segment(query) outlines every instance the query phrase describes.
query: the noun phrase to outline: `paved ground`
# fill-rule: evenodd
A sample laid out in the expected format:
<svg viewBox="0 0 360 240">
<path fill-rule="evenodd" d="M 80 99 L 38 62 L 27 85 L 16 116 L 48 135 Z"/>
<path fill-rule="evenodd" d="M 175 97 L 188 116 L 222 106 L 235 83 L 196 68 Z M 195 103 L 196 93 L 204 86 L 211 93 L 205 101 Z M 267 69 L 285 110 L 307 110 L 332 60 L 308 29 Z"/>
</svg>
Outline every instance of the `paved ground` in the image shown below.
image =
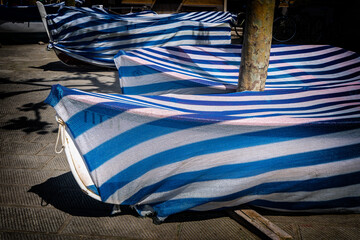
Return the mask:
<svg viewBox="0 0 360 240">
<path fill-rule="evenodd" d="M 155 225 L 150 218 L 139 218 L 131 209 L 124 209 L 124 212 L 116 216 L 110 217 L 111 206 L 92 200 L 80 191 L 69 169 L 64 153 L 57 155 L 53 152 L 58 128 L 54 119 L 55 111 L 43 103 L 50 90 L 50 85 L 57 84 L 97 92 L 117 92 L 119 88 L 114 71 L 106 71 L 93 69 L 71 68 L 60 63 L 54 53 L 46 51 L 44 45 L 30 44 L 32 45 L 5 45 L 0 48 L 0 189 L 0 239 L 146 239 L 261 239 L 262 237 L 252 232 L 250 228 L 238 223 L 224 212 L 184 213 L 171 216 L 162 225 Z M 360 214 L 332 215 L 288 215 L 259 211 L 264 216 L 286 231 L 296 239 L 360 239 Z"/>
</svg>

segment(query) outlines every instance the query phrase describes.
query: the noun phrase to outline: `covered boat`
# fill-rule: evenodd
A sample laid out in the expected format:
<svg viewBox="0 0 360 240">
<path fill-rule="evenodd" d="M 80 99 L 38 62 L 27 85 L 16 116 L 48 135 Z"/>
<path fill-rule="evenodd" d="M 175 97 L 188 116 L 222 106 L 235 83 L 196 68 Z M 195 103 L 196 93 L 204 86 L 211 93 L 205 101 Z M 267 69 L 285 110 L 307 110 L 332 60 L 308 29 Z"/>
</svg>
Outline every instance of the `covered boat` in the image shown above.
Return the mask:
<svg viewBox="0 0 360 240">
<path fill-rule="evenodd" d="M 210 94 L 235 92 L 238 82 L 242 45 L 203 46 L 188 46 L 158 47 L 139 49 L 128 51 L 120 51 L 114 58 L 118 70 L 121 89 L 123 94 L 147 94 L 154 95 L 170 93 L 193 94 Z M 271 47 L 268 73 L 266 84 L 266 88 L 293 88 L 322 87 L 335 85 L 359 79 L 359 55 L 354 52 L 328 45 L 274 45 Z"/>
<path fill-rule="evenodd" d="M 187 210 L 204 211 L 226 208 L 245 204 L 279 211 L 298 212 L 360 212 L 360 57 L 349 53 L 348 58 L 333 58 L 332 69 L 344 69 L 343 73 L 327 70 L 321 74 L 314 74 L 316 68 L 310 62 L 306 62 L 308 71 L 304 72 L 290 67 L 296 58 L 283 58 L 280 53 L 278 60 L 279 72 L 271 76 L 264 92 L 246 92 L 206 95 L 167 94 L 161 95 L 127 95 L 90 93 L 57 85 L 53 86 L 46 102 L 55 108 L 65 136 L 63 141 L 74 176 L 85 191 L 98 200 L 113 204 L 134 206 L 142 216 L 153 212 L 162 221 L 169 215 Z M 307 59 L 311 56 L 326 69 L 329 55 L 310 54 L 305 51 L 299 58 Z M 308 76 L 299 81 L 286 78 L 289 68 L 296 76 Z"/>
<path fill-rule="evenodd" d="M 231 14 L 223 12 L 200 12 L 165 14 L 156 14 L 147 12 L 134 13 L 122 15 L 111 14 L 93 9 L 68 7 L 63 7 L 55 14 L 44 15 L 46 19 L 45 23 L 48 27 L 50 40 L 50 47 L 54 49 L 58 54 L 67 56 L 87 64 L 92 64 L 104 67 L 110 67 L 115 68 L 113 59 L 119 50 L 127 50 L 146 47 L 157 46 L 167 46 L 209 44 L 229 44 L 231 41 Z"/>
</svg>

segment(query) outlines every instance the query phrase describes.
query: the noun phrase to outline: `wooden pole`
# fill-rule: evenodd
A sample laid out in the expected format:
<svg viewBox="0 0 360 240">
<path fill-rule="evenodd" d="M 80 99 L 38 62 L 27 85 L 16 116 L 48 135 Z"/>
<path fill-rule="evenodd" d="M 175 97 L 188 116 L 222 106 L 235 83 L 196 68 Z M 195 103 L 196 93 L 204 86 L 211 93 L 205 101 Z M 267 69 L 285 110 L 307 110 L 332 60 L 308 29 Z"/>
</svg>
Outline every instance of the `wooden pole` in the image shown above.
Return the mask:
<svg viewBox="0 0 360 240">
<path fill-rule="evenodd" d="M 247 0 L 247 5 L 245 25 L 244 39 L 243 43 L 238 85 L 237 91 L 243 91 L 247 90 L 254 91 L 263 91 L 265 87 L 265 82 L 267 77 L 267 73 L 269 62 L 270 51 L 272 39 L 272 28 L 274 16 L 275 0 Z"/>
</svg>

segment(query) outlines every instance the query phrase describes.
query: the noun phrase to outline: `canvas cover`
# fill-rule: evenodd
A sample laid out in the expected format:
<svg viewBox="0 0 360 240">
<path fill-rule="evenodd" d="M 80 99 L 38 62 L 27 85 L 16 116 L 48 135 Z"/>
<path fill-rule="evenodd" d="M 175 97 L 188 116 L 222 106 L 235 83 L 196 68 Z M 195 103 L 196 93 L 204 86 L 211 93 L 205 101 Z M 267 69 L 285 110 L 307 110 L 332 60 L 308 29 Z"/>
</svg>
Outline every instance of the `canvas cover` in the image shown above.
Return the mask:
<svg viewBox="0 0 360 240">
<path fill-rule="evenodd" d="M 310 69 L 308 75 L 314 77 L 301 81 L 291 81 L 279 73 L 275 81 L 283 87 L 268 87 L 264 92 L 248 92 L 211 95 L 190 95 L 176 94 L 154 95 L 127 95 L 90 93 L 54 84 L 46 101 L 64 121 L 85 163 L 94 186 L 89 186 L 98 194 L 102 202 L 135 206 L 139 213 L 144 215 L 150 211 L 155 212 L 160 220 L 170 215 L 187 210 L 206 211 L 246 204 L 276 210 L 293 212 L 360 211 L 360 86 L 358 69 L 356 77 L 343 81 L 342 76 L 325 83 L 314 75 Z"/>
<path fill-rule="evenodd" d="M 157 94 L 173 93 L 190 94 L 201 94 L 235 92 L 238 81 L 242 45 L 223 45 L 221 46 L 188 46 L 156 47 L 125 51 L 120 51 L 115 58 L 115 62 L 118 69 L 122 94 Z M 266 88 L 290 88 L 329 87 L 359 79 L 360 63 L 358 54 L 344 49 L 327 45 L 273 45 L 271 49 Z"/>
<path fill-rule="evenodd" d="M 119 50 L 127 50 L 146 47 L 157 46 L 195 45 L 200 44 L 229 44 L 231 41 L 230 23 L 232 18 L 230 13 L 224 12 L 198 12 L 167 14 L 154 14 L 154 12 L 147 12 L 134 13 L 123 15 L 109 14 L 104 10 L 98 9 L 66 7 L 64 6 L 55 14 L 50 14 L 46 17 L 51 39 L 50 47 L 58 51 L 83 62 L 104 67 L 111 67 L 115 68 L 113 57 L 117 54 Z"/>
</svg>

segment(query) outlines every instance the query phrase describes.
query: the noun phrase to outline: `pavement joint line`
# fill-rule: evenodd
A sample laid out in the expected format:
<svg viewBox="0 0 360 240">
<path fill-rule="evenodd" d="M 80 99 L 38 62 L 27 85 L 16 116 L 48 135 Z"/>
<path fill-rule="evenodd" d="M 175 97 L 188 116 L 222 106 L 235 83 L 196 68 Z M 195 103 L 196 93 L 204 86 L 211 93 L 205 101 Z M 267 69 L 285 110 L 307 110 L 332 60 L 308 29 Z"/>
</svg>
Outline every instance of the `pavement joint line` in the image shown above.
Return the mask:
<svg viewBox="0 0 360 240">
<path fill-rule="evenodd" d="M 57 208 L 50 204 L 44 205 L 42 207 L 41 202 L 40 200 L 39 205 L 28 205 L 12 204 L 0 204 L 1 207 L 8 207 L 15 208 L 30 209 L 28 208 L 37 209 L 46 209 L 46 208 L 54 210 L 54 209 L 58 209 Z"/>
<path fill-rule="evenodd" d="M 44 145 L 43 148 L 41 148 L 38 152 L 34 153 L 34 155 L 38 155 L 41 151 L 45 150 L 46 147 L 49 146 L 50 143 L 48 143 Z M 45 153 L 45 155 L 46 155 L 46 154 Z"/>
<path fill-rule="evenodd" d="M 90 235 L 74 234 L 68 233 L 62 234 L 46 232 L 36 231 L 16 230 L 12 230 L 8 229 L 10 230 L 0 230 L 0 233 L 19 233 L 31 235 L 38 235 L 51 236 L 56 237 L 54 236 L 63 237 L 73 237 L 77 239 L 115 239 L 113 240 L 118 239 L 116 240 L 123 239 L 128 239 L 130 240 L 135 238 L 124 238 L 117 236 L 109 236 L 111 235 L 102 236 L 98 237 L 100 236 Z"/>
<path fill-rule="evenodd" d="M 32 139 L 28 141 L 31 143 L 38 143 L 35 141 L 34 140 L 39 136 L 35 135 L 34 135 Z"/>
<path fill-rule="evenodd" d="M 38 167 L 34 168 L 26 168 L 19 166 L 21 167 L 13 166 L 0 165 L 1 170 L 2 169 L 5 169 L 10 170 L 8 169 L 21 170 L 43 170 L 43 168 L 41 168 L 39 169 Z M 0 185 L 2 184 L 1 182 Z"/>
<path fill-rule="evenodd" d="M 181 235 L 182 227 L 182 222 L 180 222 L 177 226 L 177 230 L 176 235 L 177 239 L 179 239 Z"/>
<path fill-rule="evenodd" d="M 63 223 L 59 228 L 57 232 L 57 234 L 61 234 L 66 227 L 68 226 L 72 219 L 72 216 L 69 214 L 67 214 L 67 216 Z"/>
<path fill-rule="evenodd" d="M 40 170 L 47 170 L 45 169 L 44 169 L 48 164 L 56 158 L 56 155 L 53 156 L 48 159 L 50 160 L 48 160 L 45 162 L 44 162 L 43 166 L 38 169 Z M 40 155 L 35 155 L 38 156 Z"/>
</svg>

